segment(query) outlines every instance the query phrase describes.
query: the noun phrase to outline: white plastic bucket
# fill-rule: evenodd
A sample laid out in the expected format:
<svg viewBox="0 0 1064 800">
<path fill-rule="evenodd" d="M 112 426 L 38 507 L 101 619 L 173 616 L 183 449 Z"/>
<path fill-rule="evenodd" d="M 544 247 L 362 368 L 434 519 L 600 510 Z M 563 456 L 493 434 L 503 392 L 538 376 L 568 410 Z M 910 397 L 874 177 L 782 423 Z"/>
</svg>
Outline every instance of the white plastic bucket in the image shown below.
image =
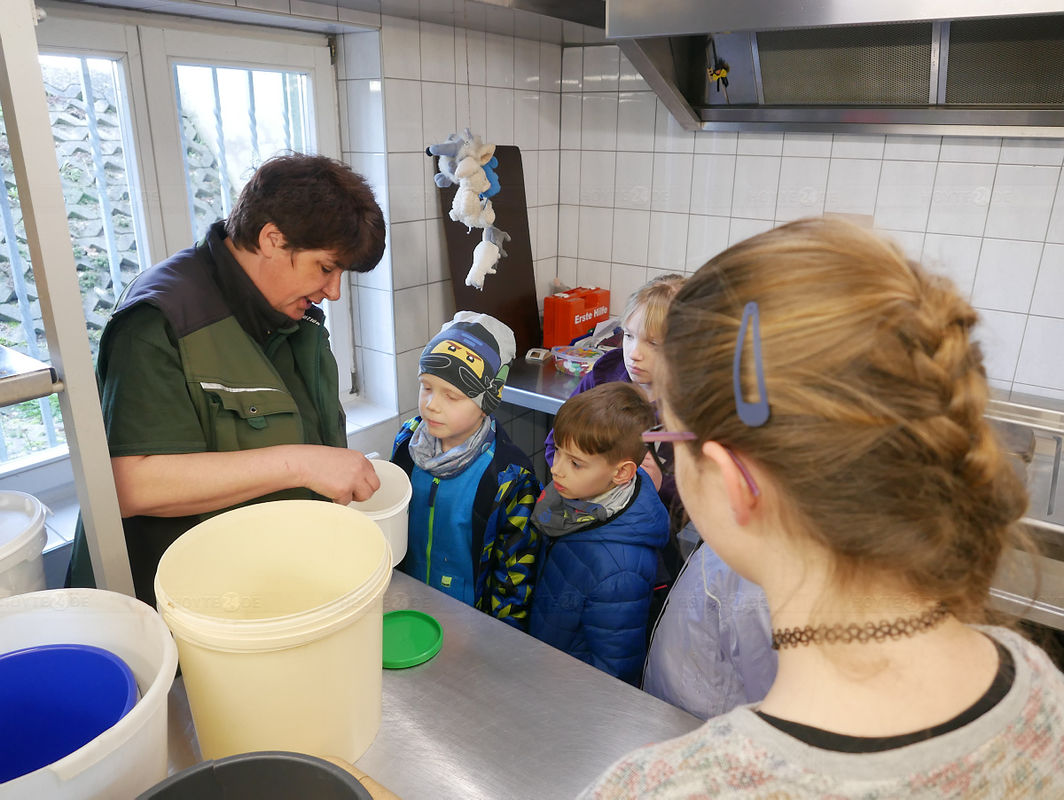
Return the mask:
<svg viewBox="0 0 1064 800">
<path fill-rule="evenodd" d="M 321 501 L 291 500 L 262 503 L 235 509 L 206 520 L 179 537 L 161 557 L 154 584 L 160 614 L 176 637 L 184 682 L 202 754 L 211 760 L 248 751 L 285 750 L 356 761 L 372 743 L 381 720 L 383 594 L 391 578 L 391 549 L 376 524 L 354 509 Z"/>
<path fill-rule="evenodd" d="M 0 598 L 47 589 L 42 553 L 47 539 L 44 523 L 46 510 L 39 500 L 31 495 L 16 491 L 0 491 Z"/>
<path fill-rule="evenodd" d="M 412 493 L 411 482 L 405 471 L 397 465 L 383 460 L 373 459 L 371 462 L 380 481 L 380 487 L 369 500 L 351 502 L 349 507 L 360 511 L 378 524 L 392 548 L 392 567 L 398 566 L 406 554 L 408 531 L 408 508 Z"/>
<path fill-rule="evenodd" d="M 178 653 L 173 639 L 157 613 L 145 603 L 121 594 L 96 589 L 60 589 L 17 595 L 0 601 L 0 647 L 7 651 L 42 645 L 62 643 L 92 645 L 112 652 L 127 664 L 136 678 L 140 699 L 116 724 L 74 752 L 49 765 L 0 785 L 0 800 L 21 800 L 25 798 L 47 798 L 51 800 L 103 800 L 134 797 L 164 779 L 167 773 L 167 697 L 176 672 Z"/>
</svg>

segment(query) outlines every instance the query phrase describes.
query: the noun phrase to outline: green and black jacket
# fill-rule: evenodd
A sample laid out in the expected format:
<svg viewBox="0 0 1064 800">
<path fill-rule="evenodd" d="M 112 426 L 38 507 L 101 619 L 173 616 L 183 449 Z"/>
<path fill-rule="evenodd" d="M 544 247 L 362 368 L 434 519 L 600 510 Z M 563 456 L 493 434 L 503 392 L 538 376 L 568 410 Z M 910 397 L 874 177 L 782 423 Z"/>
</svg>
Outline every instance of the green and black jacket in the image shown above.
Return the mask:
<svg viewBox="0 0 1064 800">
<path fill-rule="evenodd" d="M 226 248 L 220 223 L 214 225 L 203 242 L 145 271 L 128 286 L 102 335 L 96 373 L 113 456 L 133 454 L 128 447 L 117 452 L 110 436 L 111 426 L 123 423 L 110 418 L 107 390 L 108 370 L 137 371 L 138 364 L 109 364 L 113 336 L 130 335 L 121 323 L 136 309 L 151 306 L 163 315 L 167 331 L 163 347 L 174 348 L 184 376 L 183 385 L 160 385 L 151 391 L 187 399 L 199 421 L 203 439 L 194 447 L 178 442 L 164 429 L 146 435 L 133 448 L 140 455 L 251 450 L 275 445 L 317 443 L 346 448 L 345 422 L 339 402 L 337 366 L 329 347 L 322 311 L 313 305 L 299 322 L 286 321 L 275 330 L 262 332 L 260 343 L 240 324 L 233 308 L 245 303 L 264 303 L 264 298 L 235 297 L 234 282 L 223 280 L 222 270 L 241 269 Z M 222 508 L 212 513 L 170 518 L 139 516 L 122 520 L 137 596 L 154 605 L 153 581 L 158 560 L 170 543 L 196 523 L 230 508 Z M 79 519 L 68 585 L 93 585 L 91 567 Z M 250 502 L 284 499 L 324 499 L 304 488 L 263 495 Z M 281 355 L 289 361 L 291 374 L 302 378 L 298 393 L 285 381 L 275 364 Z"/>
</svg>

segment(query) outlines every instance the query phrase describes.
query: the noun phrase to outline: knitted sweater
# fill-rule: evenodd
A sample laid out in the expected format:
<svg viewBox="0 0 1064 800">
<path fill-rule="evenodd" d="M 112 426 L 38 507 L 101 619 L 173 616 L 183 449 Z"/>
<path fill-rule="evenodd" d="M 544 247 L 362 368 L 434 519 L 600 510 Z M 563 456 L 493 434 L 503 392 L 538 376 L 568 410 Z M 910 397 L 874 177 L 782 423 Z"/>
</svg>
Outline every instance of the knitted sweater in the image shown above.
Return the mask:
<svg viewBox="0 0 1064 800">
<path fill-rule="evenodd" d="M 595 783 L 581 794 L 581 798 L 716 798 L 792 800 L 818 798 L 873 800 L 892 798 L 995 800 L 1006 798 L 1064 798 L 1064 677 L 1040 649 L 1009 630 L 988 627 L 985 631 L 1006 646 L 1013 655 L 1017 672 L 1011 689 L 994 707 L 962 727 L 920 743 L 881 752 L 858 754 L 836 752 L 813 747 L 795 739 L 754 714 L 756 706 L 743 706 L 714 719 L 687 735 L 637 750 L 616 762 Z"/>
</svg>

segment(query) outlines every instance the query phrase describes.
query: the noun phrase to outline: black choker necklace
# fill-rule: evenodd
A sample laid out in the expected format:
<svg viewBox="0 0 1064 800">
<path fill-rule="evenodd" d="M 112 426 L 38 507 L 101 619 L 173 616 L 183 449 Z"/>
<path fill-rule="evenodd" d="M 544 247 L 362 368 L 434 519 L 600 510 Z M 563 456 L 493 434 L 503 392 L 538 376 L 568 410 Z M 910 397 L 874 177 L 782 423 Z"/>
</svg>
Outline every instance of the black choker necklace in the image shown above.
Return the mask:
<svg viewBox="0 0 1064 800">
<path fill-rule="evenodd" d="M 862 625 L 856 623 L 846 624 L 810 626 L 772 631 L 772 647 L 777 650 L 800 645 L 819 644 L 883 642 L 888 639 L 897 639 L 903 636 L 908 637 L 930 630 L 937 626 L 949 613 L 945 605 L 940 603 L 923 613 L 907 617 L 900 617 L 892 621 L 882 620 L 878 623 L 867 622 Z"/>
</svg>

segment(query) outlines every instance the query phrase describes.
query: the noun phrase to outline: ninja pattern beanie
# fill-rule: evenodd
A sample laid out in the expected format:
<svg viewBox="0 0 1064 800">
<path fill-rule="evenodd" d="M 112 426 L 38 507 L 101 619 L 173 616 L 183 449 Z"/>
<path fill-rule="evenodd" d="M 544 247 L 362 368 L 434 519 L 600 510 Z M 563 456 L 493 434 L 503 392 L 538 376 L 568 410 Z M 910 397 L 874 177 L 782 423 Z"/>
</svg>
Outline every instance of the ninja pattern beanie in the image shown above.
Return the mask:
<svg viewBox="0 0 1064 800">
<path fill-rule="evenodd" d="M 451 384 L 475 401 L 485 413 L 491 413 L 498 406 L 510 363 L 516 354 L 516 344 L 512 329 L 490 315 L 460 310 L 424 348 L 419 361 L 419 375 L 427 373 L 435 375 Z"/>
</svg>

